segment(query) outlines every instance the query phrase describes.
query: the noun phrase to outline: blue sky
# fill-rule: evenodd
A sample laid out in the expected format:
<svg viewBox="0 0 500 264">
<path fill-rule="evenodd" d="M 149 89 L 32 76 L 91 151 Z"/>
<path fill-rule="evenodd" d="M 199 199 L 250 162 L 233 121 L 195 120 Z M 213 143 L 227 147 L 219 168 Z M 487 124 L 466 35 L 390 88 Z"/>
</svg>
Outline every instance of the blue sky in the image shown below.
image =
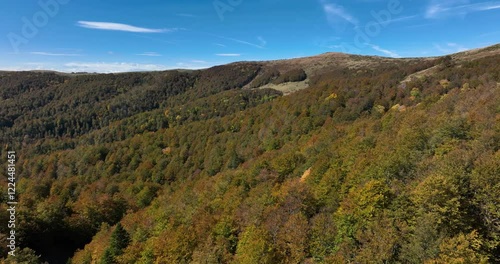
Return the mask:
<svg viewBox="0 0 500 264">
<path fill-rule="evenodd" d="M 172 69 L 177 68 L 197 69 L 236 61 L 269 60 L 308 56 L 328 52 L 341 52 L 392 57 L 416 57 L 441 55 L 500 43 L 500 1 L 438 0 L 189 0 L 177 1 L 155 0 L 130 1 L 104 0 L 11 0 L 0 2 L 0 70 L 25 70 L 40 69 L 64 71 L 113 72 Z"/>
</svg>

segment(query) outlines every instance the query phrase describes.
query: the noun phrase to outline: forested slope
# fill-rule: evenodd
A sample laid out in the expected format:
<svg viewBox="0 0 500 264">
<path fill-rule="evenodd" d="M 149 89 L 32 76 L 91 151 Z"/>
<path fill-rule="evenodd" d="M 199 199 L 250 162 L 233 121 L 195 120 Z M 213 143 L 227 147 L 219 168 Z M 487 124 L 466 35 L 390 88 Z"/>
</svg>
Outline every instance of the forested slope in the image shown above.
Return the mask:
<svg viewBox="0 0 500 264">
<path fill-rule="evenodd" d="M 331 54 L 291 61 L 239 63 L 198 71 L 75 76 L 52 73 L 0 73 L 2 157 L 11 149 L 18 153 L 18 229 L 21 248 L 16 260 L 46 261 L 64 264 L 69 257 L 73 263 L 476 263 L 494 263 L 500 261 L 500 70 L 498 46 L 483 50 L 440 58 L 420 59 L 391 59 Z M 307 77 L 311 87 L 284 97 L 277 91 L 256 88 L 272 82 L 300 81 Z M 6 198 L 2 196 L 1 222 L 7 221 Z M 7 183 L 2 178 L 1 191 L 6 194 Z M 4 240 L 8 229 L 3 224 L 0 228 Z"/>
</svg>

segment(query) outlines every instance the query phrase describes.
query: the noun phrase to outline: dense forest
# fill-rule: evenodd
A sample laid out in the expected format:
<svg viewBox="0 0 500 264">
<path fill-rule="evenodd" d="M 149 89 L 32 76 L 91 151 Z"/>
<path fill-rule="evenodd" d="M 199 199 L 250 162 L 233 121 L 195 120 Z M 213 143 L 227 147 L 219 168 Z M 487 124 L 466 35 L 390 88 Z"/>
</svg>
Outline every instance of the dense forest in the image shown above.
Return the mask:
<svg viewBox="0 0 500 264">
<path fill-rule="evenodd" d="M 360 263 L 500 263 L 500 50 L 498 46 L 436 58 L 395 59 L 329 54 L 301 60 L 235 63 L 203 70 L 112 74 L 66 74 L 43 72 L 0 72 L 0 153 L 6 168 L 8 151 L 16 151 L 17 235 L 18 248 L 15 257 L 8 256 L 8 247 L 0 247 L 3 263 Z M 286 96 L 261 86 L 305 81 L 310 87 Z M 0 222 L 7 223 L 7 176 L 0 179 Z M 9 230 L 5 223 L 0 225 L 0 240 L 6 241 Z"/>
</svg>

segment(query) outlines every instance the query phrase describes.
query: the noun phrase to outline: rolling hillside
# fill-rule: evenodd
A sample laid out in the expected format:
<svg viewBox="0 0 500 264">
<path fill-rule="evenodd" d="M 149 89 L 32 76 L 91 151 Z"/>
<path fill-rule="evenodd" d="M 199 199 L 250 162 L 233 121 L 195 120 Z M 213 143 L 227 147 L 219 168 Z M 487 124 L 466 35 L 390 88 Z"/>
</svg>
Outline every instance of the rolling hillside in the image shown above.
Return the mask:
<svg viewBox="0 0 500 264">
<path fill-rule="evenodd" d="M 16 257 L 7 257 L 8 249 L 1 246 L 0 255 L 6 263 L 153 263 L 499 263 L 500 256 L 500 45 L 441 57 L 396 59 L 329 53 L 313 57 L 265 62 L 240 62 L 202 70 L 112 74 L 64 74 L 52 72 L 0 72 L 0 156 L 6 157 L 8 151 L 16 151 L 17 235 L 19 246 Z M 4 194 L 1 203 L 0 220 L 8 223 L 7 198 Z M 6 225 L 0 225 L 0 238 L 5 242 L 9 231 Z M 7 194 L 7 177 L 0 179 L 0 191 Z"/>
</svg>

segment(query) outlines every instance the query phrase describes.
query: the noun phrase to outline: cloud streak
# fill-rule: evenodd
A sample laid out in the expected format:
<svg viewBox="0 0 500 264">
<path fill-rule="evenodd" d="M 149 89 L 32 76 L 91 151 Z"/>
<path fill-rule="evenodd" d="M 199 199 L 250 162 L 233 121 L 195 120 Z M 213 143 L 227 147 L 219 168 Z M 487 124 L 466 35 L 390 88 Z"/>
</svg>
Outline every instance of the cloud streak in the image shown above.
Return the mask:
<svg viewBox="0 0 500 264">
<path fill-rule="evenodd" d="M 324 11 L 326 15 L 327 19 L 330 23 L 334 23 L 336 22 L 338 18 L 340 18 L 356 26 L 360 23 L 359 22 L 357 18 L 356 18 L 347 11 L 343 6 L 332 3 L 329 3 L 323 0 L 321 2 Z"/>
<path fill-rule="evenodd" d="M 184 62 L 180 62 L 176 64 L 178 68 L 179 67 L 185 69 L 204 69 L 209 67 L 213 64 L 212 63 L 202 60 L 190 60 L 192 61 Z"/>
<path fill-rule="evenodd" d="M 164 65 L 152 64 L 129 63 L 123 62 L 114 62 L 110 63 L 100 62 L 72 62 L 64 64 L 64 71 L 69 72 L 91 72 L 110 73 L 127 72 L 150 71 L 161 71 L 166 70 L 171 68 Z"/>
<path fill-rule="evenodd" d="M 399 58 L 402 57 L 398 54 L 392 51 L 385 49 L 384 49 L 379 46 L 371 44 L 366 44 L 369 46 L 374 50 L 382 53 L 390 57 L 395 58 Z"/>
<path fill-rule="evenodd" d="M 260 35 L 257 39 L 258 39 L 260 43 L 260 47 L 261 46 L 263 47 L 267 45 L 267 41 L 261 36 Z"/>
<path fill-rule="evenodd" d="M 0 71 L 19 71 L 42 70 L 56 71 L 69 73 L 73 72 L 106 73 L 137 72 L 162 71 L 176 69 L 201 69 L 210 67 L 217 64 L 201 60 L 188 60 L 190 61 L 179 62 L 172 65 L 125 62 L 81 62 L 75 61 L 62 64 L 49 63 L 45 62 L 30 62 L 14 65 L 5 66 L 0 64 Z"/>
<path fill-rule="evenodd" d="M 60 53 L 54 53 L 46 52 L 42 52 L 36 51 L 38 52 L 31 52 L 29 53 L 33 55 L 50 56 L 81 56 L 81 54 L 76 54 Z"/>
<path fill-rule="evenodd" d="M 218 53 L 220 54 L 215 54 L 216 56 L 227 57 L 237 57 L 241 56 L 241 54 L 233 53 Z"/>
<path fill-rule="evenodd" d="M 156 52 L 142 52 L 144 53 L 137 54 L 135 55 L 142 56 L 157 57 L 163 56 L 162 55 Z"/>
<path fill-rule="evenodd" d="M 436 49 L 443 54 L 449 54 L 461 52 L 468 50 L 468 48 L 456 43 L 446 43 L 444 46 L 439 44 L 434 44 L 435 49 Z"/>
<path fill-rule="evenodd" d="M 166 29 L 155 29 L 139 27 L 131 25 L 118 23 L 106 22 L 79 21 L 77 23 L 78 26 L 85 28 L 101 30 L 118 31 L 130 32 L 139 33 L 161 33 L 172 32 L 177 30 L 176 28 Z"/>
<path fill-rule="evenodd" d="M 500 1 L 493 1 L 478 3 L 470 4 L 469 0 L 454 0 L 442 1 L 432 0 L 428 6 L 425 13 L 425 17 L 429 19 L 433 19 L 445 17 L 455 15 L 465 15 L 469 13 L 487 11 L 498 9 L 500 9 Z"/>
<path fill-rule="evenodd" d="M 407 16 L 399 17 L 392 19 L 386 22 L 389 23 L 387 24 L 398 22 L 411 20 L 419 17 L 419 15 L 410 15 L 412 16 Z"/>
<path fill-rule="evenodd" d="M 246 41 L 241 40 L 233 38 L 225 37 L 220 36 L 220 38 L 228 40 L 242 44 L 254 47 L 261 49 L 264 49 L 266 43 L 262 43 L 261 45 L 253 43 Z"/>
</svg>

